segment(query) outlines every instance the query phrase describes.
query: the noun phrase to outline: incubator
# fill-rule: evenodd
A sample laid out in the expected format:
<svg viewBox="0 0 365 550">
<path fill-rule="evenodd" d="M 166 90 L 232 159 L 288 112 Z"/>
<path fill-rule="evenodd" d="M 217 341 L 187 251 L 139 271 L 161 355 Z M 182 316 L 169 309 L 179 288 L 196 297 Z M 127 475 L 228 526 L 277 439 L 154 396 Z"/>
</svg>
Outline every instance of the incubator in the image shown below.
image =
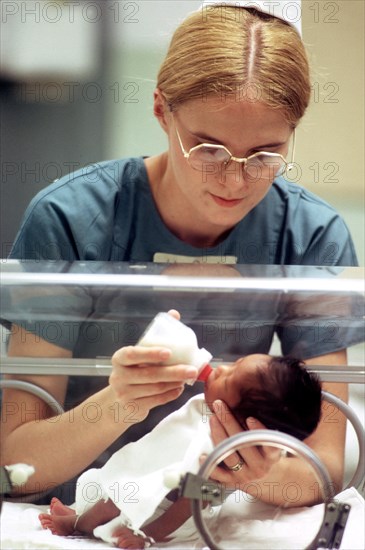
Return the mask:
<svg viewBox="0 0 365 550">
<path fill-rule="evenodd" d="M 56 415 L 72 409 L 76 402 L 104 387 L 111 370 L 111 355 L 123 345 L 158 343 L 147 339 L 146 329 L 157 314 L 173 309 L 179 310 L 182 323 L 192 330 L 186 333 L 198 351 L 195 355 L 199 367 L 233 362 L 240 356 L 256 353 L 285 354 L 303 358 L 314 357 L 345 348 L 349 350 L 349 366 L 310 365 L 309 369 L 316 372 L 323 382 L 348 382 L 357 396 L 364 394 L 364 268 L 292 266 L 122 263 L 81 262 L 77 263 L 16 261 L 5 261 L 1 267 L 2 373 L 10 376 L 0 382 L 2 387 L 17 386 L 36 394 L 50 405 Z M 351 534 L 364 511 L 361 495 L 364 472 L 363 439 L 363 404 L 356 399 L 355 408 L 343 406 L 330 396 L 325 396 L 329 423 L 333 407 L 338 407 L 349 419 L 349 456 L 343 500 L 327 490 L 331 483 L 324 467 L 304 444 L 280 434 L 263 430 L 251 441 L 244 433 L 239 440 L 228 440 L 213 452 L 193 477 L 178 476 L 176 484 L 181 492 L 193 501 L 194 518 L 200 534 L 200 542 L 184 543 L 183 548 L 349 548 L 358 548 Z M 261 505 L 260 499 L 237 500 L 237 495 L 224 495 L 225 503 L 217 519 L 210 516 L 200 503 L 204 500 L 222 499 L 222 487 L 207 483 L 212 469 L 230 449 L 263 444 L 272 445 L 302 458 L 316 473 L 324 504 L 313 521 L 315 506 L 307 510 L 293 508 L 269 510 Z M 7 339 L 23 329 L 69 352 L 72 358 L 15 357 L 7 354 Z M 187 387 L 180 401 L 151 412 L 147 420 L 131 426 L 118 442 L 119 446 L 137 439 L 150 430 L 165 416 L 203 389 L 199 381 Z M 42 389 L 26 382 L 11 380 L 12 375 L 69 375 L 70 384 L 64 405 L 59 404 Z M 20 512 L 18 506 L 31 508 L 34 504 L 17 503 L 9 497 L 3 506 L 2 520 Z M 298 526 L 307 522 L 313 526 L 305 541 L 299 534 Z M 1 547 L 10 548 L 15 542 L 15 533 L 7 531 Z M 34 537 L 34 549 L 40 545 L 35 526 L 29 525 L 28 539 Z M 231 538 L 219 530 L 219 525 L 234 530 Z M 357 535 L 357 540 L 363 545 L 363 535 Z"/>
</svg>

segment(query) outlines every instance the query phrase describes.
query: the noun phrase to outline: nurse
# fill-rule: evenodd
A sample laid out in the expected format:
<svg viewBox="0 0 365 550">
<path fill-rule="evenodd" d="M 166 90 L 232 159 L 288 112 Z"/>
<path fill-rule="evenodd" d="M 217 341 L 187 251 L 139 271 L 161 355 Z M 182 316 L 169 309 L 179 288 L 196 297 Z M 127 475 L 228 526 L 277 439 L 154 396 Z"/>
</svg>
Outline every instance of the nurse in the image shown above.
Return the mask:
<svg viewBox="0 0 365 550">
<path fill-rule="evenodd" d="M 254 263 L 268 264 L 337 265 L 357 265 L 354 247 L 346 225 L 334 209 L 302 187 L 289 183 L 285 177 L 294 158 L 295 130 L 306 110 L 310 97 L 310 80 L 306 54 L 298 30 L 279 13 L 274 18 L 268 8 L 269 2 L 254 2 L 255 8 L 238 7 L 239 2 L 225 2 L 222 7 L 206 5 L 188 17 L 177 29 L 158 75 L 153 107 L 155 116 L 168 140 L 167 150 L 151 158 L 131 158 L 101 163 L 91 172 L 80 171 L 63 178 L 42 191 L 30 204 L 9 257 L 21 259 L 176 262 L 190 258 L 241 264 L 248 261 L 243 252 L 252 245 L 258 252 Z M 30 492 L 67 482 L 87 467 L 127 430 L 128 403 L 136 404 L 134 422 L 142 421 L 153 407 L 175 400 L 183 391 L 183 381 L 197 374 L 190 366 L 161 367 L 160 363 L 168 357 L 170 351 L 160 348 L 121 347 L 112 357 L 113 371 L 107 386 L 90 395 L 71 411 L 50 422 L 51 412 L 41 406 L 36 397 L 13 390 L 4 391 L 4 407 L 21 404 L 3 425 L 3 460 L 7 463 L 25 461 L 35 465 L 36 472 L 26 487 Z M 243 451 L 237 469 L 218 468 L 215 477 L 231 486 L 260 478 L 263 500 L 284 504 L 285 493 L 271 490 L 283 483 L 300 483 L 304 489 L 295 505 L 314 503 L 317 496 L 311 488 L 315 481 L 295 458 L 280 458 L 264 448 Z M 338 413 L 327 424 L 325 414 L 317 430 L 307 441 L 325 463 L 338 489 L 342 483 L 345 422 Z M 72 350 L 56 345 L 23 328 L 13 332 L 9 345 L 9 355 L 45 357 L 72 357 Z M 352 342 L 338 341 L 324 348 L 318 344 L 310 346 L 305 355 L 307 364 L 346 365 L 346 346 Z M 59 401 L 65 401 L 68 386 L 67 377 L 23 376 L 48 390 Z M 212 417 L 213 437 L 216 443 L 241 430 L 231 415 Z M 83 416 L 83 406 L 97 402 L 102 413 L 99 423 L 88 423 Z M 347 400 L 347 387 L 340 384 L 324 384 L 325 389 Z M 254 419 L 248 429 L 265 427 Z M 33 416 L 21 414 L 23 410 L 34 411 Z M 115 404 L 120 414 L 115 422 Z M 221 410 L 222 403 L 216 403 L 216 411 Z"/>
</svg>

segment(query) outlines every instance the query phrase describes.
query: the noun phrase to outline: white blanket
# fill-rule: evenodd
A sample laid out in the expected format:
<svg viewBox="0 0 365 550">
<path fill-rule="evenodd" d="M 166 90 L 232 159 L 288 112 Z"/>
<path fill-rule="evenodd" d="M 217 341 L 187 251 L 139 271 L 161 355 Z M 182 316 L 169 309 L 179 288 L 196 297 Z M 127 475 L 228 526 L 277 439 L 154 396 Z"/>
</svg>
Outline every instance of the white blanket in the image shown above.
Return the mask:
<svg viewBox="0 0 365 550">
<path fill-rule="evenodd" d="M 165 418 L 148 434 L 136 442 L 128 444 L 115 453 L 102 468 L 89 470 L 80 476 L 77 486 L 76 497 L 76 514 L 81 514 L 98 500 L 110 498 L 121 511 L 121 516 L 95 530 L 94 534 L 106 541 L 113 541 L 112 534 L 118 522 L 138 529 L 153 515 L 159 504 L 170 490 L 165 483 L 165 477 L 170 471 L 182 475 L 188 472 L 197 473 L 199 466 L 199 458 L 202 453 L 208 454 L 213 450 L 208 419 L 208 409 L 202 394 L 192 398 L 182 407 Z"/>
<path fill-rule="evenodd" d="M 246 549 L 294 550 L 303 548 L 308 541 L 308 530 L 320 525 L 323 515 L 323 505 L 286 510 L 273 522 L 272 517 L 272 507 L 258 502 L 252 510 L 253 517 L 247 518 L 247 507 L 244 513 L 241 506 L 232 495 L 222 507 L 218 519 L 218 529 L 219 543 L 223 548 Z M 4 502 L 1 516 L 1 550 L 16 550 L 20 549 L 49 550 L 101 550 L 113 547 L 111 544 L 93 539 L 57 536 L 41 528 L 38 518 L 39 513 L 47 509 L 43 507 L 26 504 L 16 504 Z M 339 494 L 336 498 L 351 505 L 351 509 L 340 550 L 363 550 L 365 546 L 365 501 L 355 489 L 351 488 Z M 202 540 L 184 540 L 183 536 L 168 544 L 159 544 L 160 548 L 173 548 L 183 550 L 206 548 Z"/>
</svg>

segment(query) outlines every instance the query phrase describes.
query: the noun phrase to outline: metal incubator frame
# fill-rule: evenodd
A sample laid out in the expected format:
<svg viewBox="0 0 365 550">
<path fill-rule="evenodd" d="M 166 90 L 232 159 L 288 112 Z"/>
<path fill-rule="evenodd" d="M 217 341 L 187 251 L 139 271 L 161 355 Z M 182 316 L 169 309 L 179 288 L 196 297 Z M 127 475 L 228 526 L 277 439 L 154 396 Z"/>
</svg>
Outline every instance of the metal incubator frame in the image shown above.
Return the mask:
<svg viewBox="0 0 365 550">
<path fill-rule="evenodd" d="M 240 448 L 255 445 L 266 445 L 278 447 L 295 455 L 307 461 L 314 471 L 320 483 L 324 505 L 324 513 L 322 522 L 318 532 L 312 541 L 304 550 L 329 549 L 339 548 L 350 511 L 350 505 L 334 500 L 334 491 L 332 481 L 326 468 L 319 458 L 306 444 L 287 434 L 270 430 L 257 430 L 250 432 L 244 432 L 230 437 L 217 446 L 201 466 L 197 475 L 187 474 L 180 480 L 180 494 L 191 499 L 193 517 L 197 528 L 210 550 L 225 550 L 212 537 L 204 522 L 201 505 L 202 500 L 220 504 L 224 501 L 224 486 L 208 480 L 210 474 L 215 467 L 230 454 Z M 345 488 L 353 487 L 358 488 L 364 476 L 365 454 L 365 432 L 360 421 L 351 408 L 339 398 L 323 390 L 322 394 L 324 400 L 337 406 L 352 424 L 359 443 L 359 458 L 356 470 L 351 480 Z"/>
</svg>

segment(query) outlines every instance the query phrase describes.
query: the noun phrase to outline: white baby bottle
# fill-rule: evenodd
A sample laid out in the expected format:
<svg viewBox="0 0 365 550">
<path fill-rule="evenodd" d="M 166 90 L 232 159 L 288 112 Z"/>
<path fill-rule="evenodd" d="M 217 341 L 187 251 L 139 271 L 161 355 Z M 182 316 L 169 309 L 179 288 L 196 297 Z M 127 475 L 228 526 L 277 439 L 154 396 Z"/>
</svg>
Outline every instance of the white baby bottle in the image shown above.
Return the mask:
<svg viewBox="0 0 365 550">
<path fill-rule="evenodd" d="M 208 364 L 213 356 L 204 348 L 199 348 L 196 336 L 192 329 L 191 329 L 167 313 L 159 312 L 147 327 L 137 344 L 145 347 L 156 346 L 162 346 L 170 349 L 172 353 L 170 358 L 164 364 L 169 365 L 182 363 L 192 365 L 198 368 L 198 380 L 205 380 L 212 368 Z M 193 384 L 195 380 L 190 380 L 185 383 Z"/>
</svg>

